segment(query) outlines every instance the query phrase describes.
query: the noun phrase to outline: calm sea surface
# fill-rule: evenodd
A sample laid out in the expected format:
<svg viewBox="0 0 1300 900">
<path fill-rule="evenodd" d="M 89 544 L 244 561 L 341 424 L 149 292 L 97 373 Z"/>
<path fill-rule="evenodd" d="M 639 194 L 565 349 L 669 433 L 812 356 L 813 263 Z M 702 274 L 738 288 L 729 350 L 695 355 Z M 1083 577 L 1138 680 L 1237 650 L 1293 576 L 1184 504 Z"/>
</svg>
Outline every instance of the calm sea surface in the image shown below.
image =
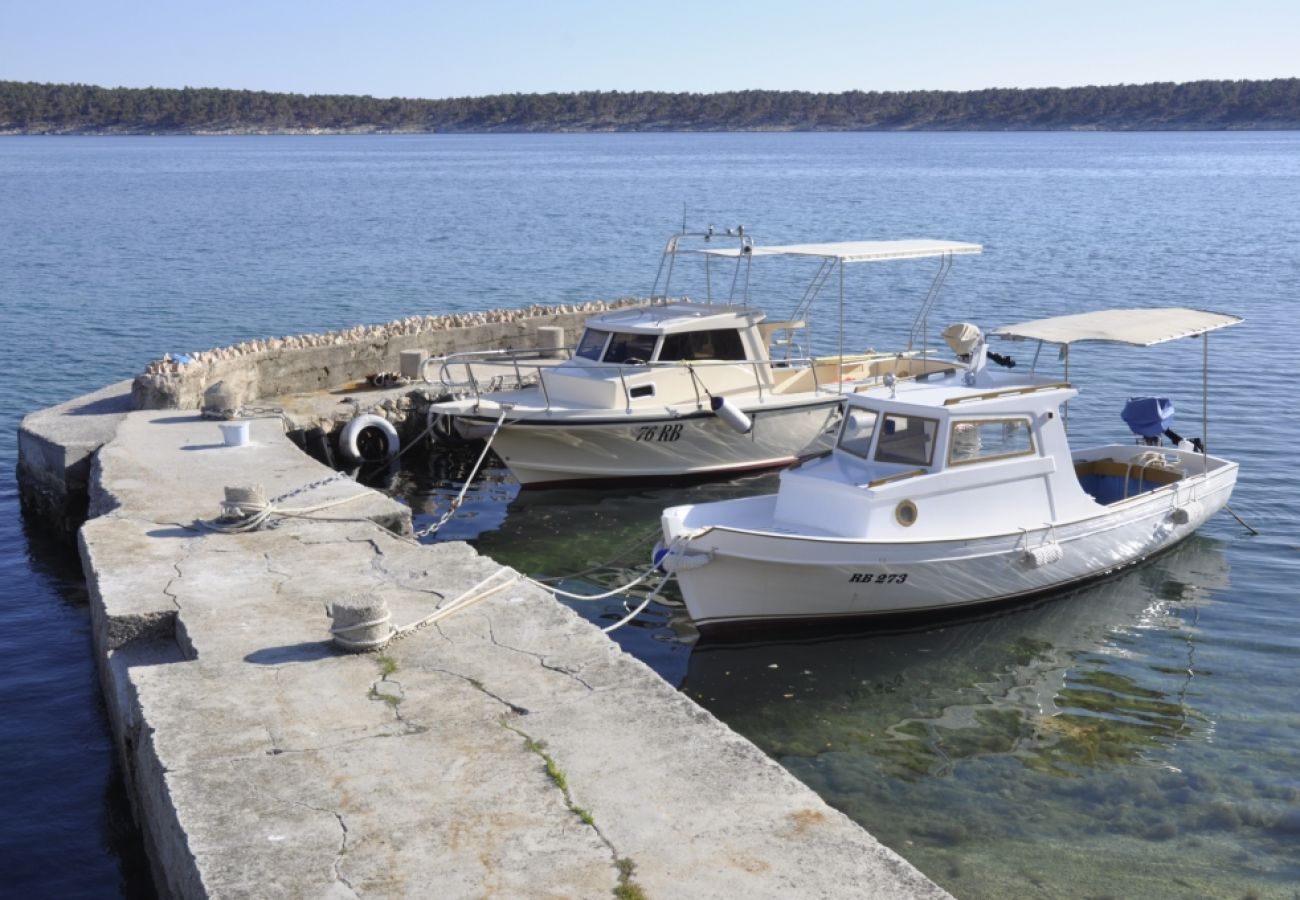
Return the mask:
<svg viewBox="0 0 1300 900">
<path fill-rule="evenodd" d="M 1085 591 L 931 630 L 702 646 L 670 592 L 615 639 L 959 897 L 1290 897 L 1300 891 L 1300 538 L 1295 379 L 1300 310 L 1300 133 L 1236 134 L 948 134 L 42 138 L 0 139 L 0 332 L 7 338 L 0 398 L 0 576 L 5 586 L 0 606 L 0 870 L 13 896 L 148 896 L 150 888 L 127 820 L 91 659 L 88 612 L 76 560 L 21 519 L 14 476 L 17 425 L 24 414 L 133 375 L 161 353 L 431 313 L 646 294 L 665 238 L 682 224 L 748 225 L 760 243 L 928 236 L 984 243 L 984 255 L 957 259 L 931 326 L 965 319 L 987 326 L 1106 306 L 1180 304 L 1244 314 L 1247 324 L 1211 336 L 1211 449 L 1242 464 L 1233 509 L 1263 533 L 1253 537 L 1224 513 L 1172 553 Z M 544 492 L 520 497 L 505 473 L 491 469 L 442 536 L 472 538 L 485 553 L 579 591 L 617 584 L 641 564 L 664 505 L 775 488 L 772 476 L 678 490 Z M 1179 403 L 1178 431 L 1200 435 L 1200 341 L 1143 351 L 1076 350 L 1070 376 L 1085 392 L 1070 409 L 1076 441 L 1124 438 L 1118 411 L 1128 395 L 1160 392 Z M 848 330 L 851 347 L 896 347 L 934 270 L 925 262 L 850 267 Z M 420 459 L 389 483 L 426 521 L 447 503 L 447 484 L 473 459 Z M 775 316 L 789 311 L 810 269 L 755 262 L 752 298 Z M 574 604 L 596 622 L 621 616 L 622 600 Z"/>
</svg>

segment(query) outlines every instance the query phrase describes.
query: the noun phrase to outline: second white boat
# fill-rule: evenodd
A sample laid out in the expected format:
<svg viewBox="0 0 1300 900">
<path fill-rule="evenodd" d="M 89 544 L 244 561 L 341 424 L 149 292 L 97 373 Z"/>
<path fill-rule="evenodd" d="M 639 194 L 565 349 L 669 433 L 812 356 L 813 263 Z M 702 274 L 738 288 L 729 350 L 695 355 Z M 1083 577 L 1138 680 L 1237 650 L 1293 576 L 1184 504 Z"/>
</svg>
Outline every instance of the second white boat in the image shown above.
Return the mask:
<svg viewBox="0 0 1300 900">
<path fill-rule="evenodd" d="M 1078 393 L 1070 384 L 1038 376 L 987 371 L 982 340 L 971 370 L 931 381 L 900 381 L 887 388 L 869 388 L 846 399 L 846 414 L 833 455 L 782 473 L 778 494 L 673 508 L 664 511 L 661 564 L 677 575 L 691 617 L 702 627 L 739 623 L 910 613 L 1016 599 L 1082 582 L 1145 559 L 1186 537 L 1227 503 L 1236 481 L 1238 465 L 1181 442 L 1173 447 L 1152 444 L 1168 432 L 1158 412 L 1170 408 L 1152 399 L 1136 406 L 1157 411 L 1151 423 L 1132 426 L 1143 435 L 1140 444 L 1117 443 L 1071 452 L 1065 435 L 1065 404 Z M 1026 323 L 998 330 L 1003 337 L 1066 345 L 1089 340 L 1145 345 L 1207 333 L 1241 321 L 1236 317 L 1185 309 L 1111 310 Z"/>
</svg>

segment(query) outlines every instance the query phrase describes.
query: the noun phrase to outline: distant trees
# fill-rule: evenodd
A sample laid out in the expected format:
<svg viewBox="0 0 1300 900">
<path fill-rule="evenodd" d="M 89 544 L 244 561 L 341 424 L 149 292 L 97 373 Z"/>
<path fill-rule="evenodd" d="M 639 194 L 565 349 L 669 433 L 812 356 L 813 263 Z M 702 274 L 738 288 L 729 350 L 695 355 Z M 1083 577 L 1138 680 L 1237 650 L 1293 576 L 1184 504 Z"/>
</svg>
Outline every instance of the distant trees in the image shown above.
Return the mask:
<svg viewBox="0 0 1300 900">
<path fill-rule="evenodd" d="M 181 133 L 209 132 L 345 130 L 433 132 L 540 131 L 951 130 L 1048 130 L 1090 128 L 1120 130 L 1300 128 L 1300 78 L 1265 81 L 1208 81 L 1069 88 L 886 92 L 851 91 L 835 94 L 754 90 L 706 94 L 621 91 L 499 95 L 431 100 L 344 95 L 305 95 L 201 88 L 137 89 L 0 81 L 0 132 Z"/>
</svg>

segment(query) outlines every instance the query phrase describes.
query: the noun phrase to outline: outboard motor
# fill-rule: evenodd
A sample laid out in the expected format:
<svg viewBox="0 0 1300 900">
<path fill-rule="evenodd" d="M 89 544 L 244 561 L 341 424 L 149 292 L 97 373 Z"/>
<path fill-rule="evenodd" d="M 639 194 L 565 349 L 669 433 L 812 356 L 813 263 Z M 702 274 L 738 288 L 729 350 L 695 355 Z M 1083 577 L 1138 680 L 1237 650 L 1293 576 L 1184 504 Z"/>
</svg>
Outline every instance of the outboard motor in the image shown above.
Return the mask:
<svg viewBox="0 0 1300 900">
<path fill-rule="evenodd" d="M 1168 398 L 1156 397 L 1138 397 L 1129 399 L 1121 413 L 1123 419 L 1133 433 L 1141 438 L 1144 444 L 1151 446 L 1159 446 L 1161 436 L 1167 437 L 1176 446 L 1183 444 L 1185 440 L 1170 427 L 1175 411 L 1174 402 Z M 1205 452 L 1200 438 L 1193 438 L 1190 442 L 1191 448 L 1199 452 Z"/>
</svg>

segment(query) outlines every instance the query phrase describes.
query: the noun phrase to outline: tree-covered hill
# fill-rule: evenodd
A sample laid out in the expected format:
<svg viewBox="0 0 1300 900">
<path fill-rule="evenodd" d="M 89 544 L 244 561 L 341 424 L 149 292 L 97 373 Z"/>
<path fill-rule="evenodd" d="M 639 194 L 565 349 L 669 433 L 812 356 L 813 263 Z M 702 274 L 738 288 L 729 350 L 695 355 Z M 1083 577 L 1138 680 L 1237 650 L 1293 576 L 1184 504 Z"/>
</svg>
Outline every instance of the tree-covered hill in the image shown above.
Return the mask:
<svg viewBox="0 0 1300 900">
<path fill-rule="evenodd" d="M 1022 130 L 1103 129 L 1107 130 L 1300 129 L 1300 78 L 1261 81 L 1215 81 L 1043 89 L 991 89 L 962 92 L 938 91 L 817 93 L 761 90 L 716 93 L 602 92 L 514 94 L 432 100 L 343 95 L 306 95 L 202 88 L 138 89 L 0 81 L 0 133 L 121 133 L 406 132 L 677 131 Z"/>
</svg>

